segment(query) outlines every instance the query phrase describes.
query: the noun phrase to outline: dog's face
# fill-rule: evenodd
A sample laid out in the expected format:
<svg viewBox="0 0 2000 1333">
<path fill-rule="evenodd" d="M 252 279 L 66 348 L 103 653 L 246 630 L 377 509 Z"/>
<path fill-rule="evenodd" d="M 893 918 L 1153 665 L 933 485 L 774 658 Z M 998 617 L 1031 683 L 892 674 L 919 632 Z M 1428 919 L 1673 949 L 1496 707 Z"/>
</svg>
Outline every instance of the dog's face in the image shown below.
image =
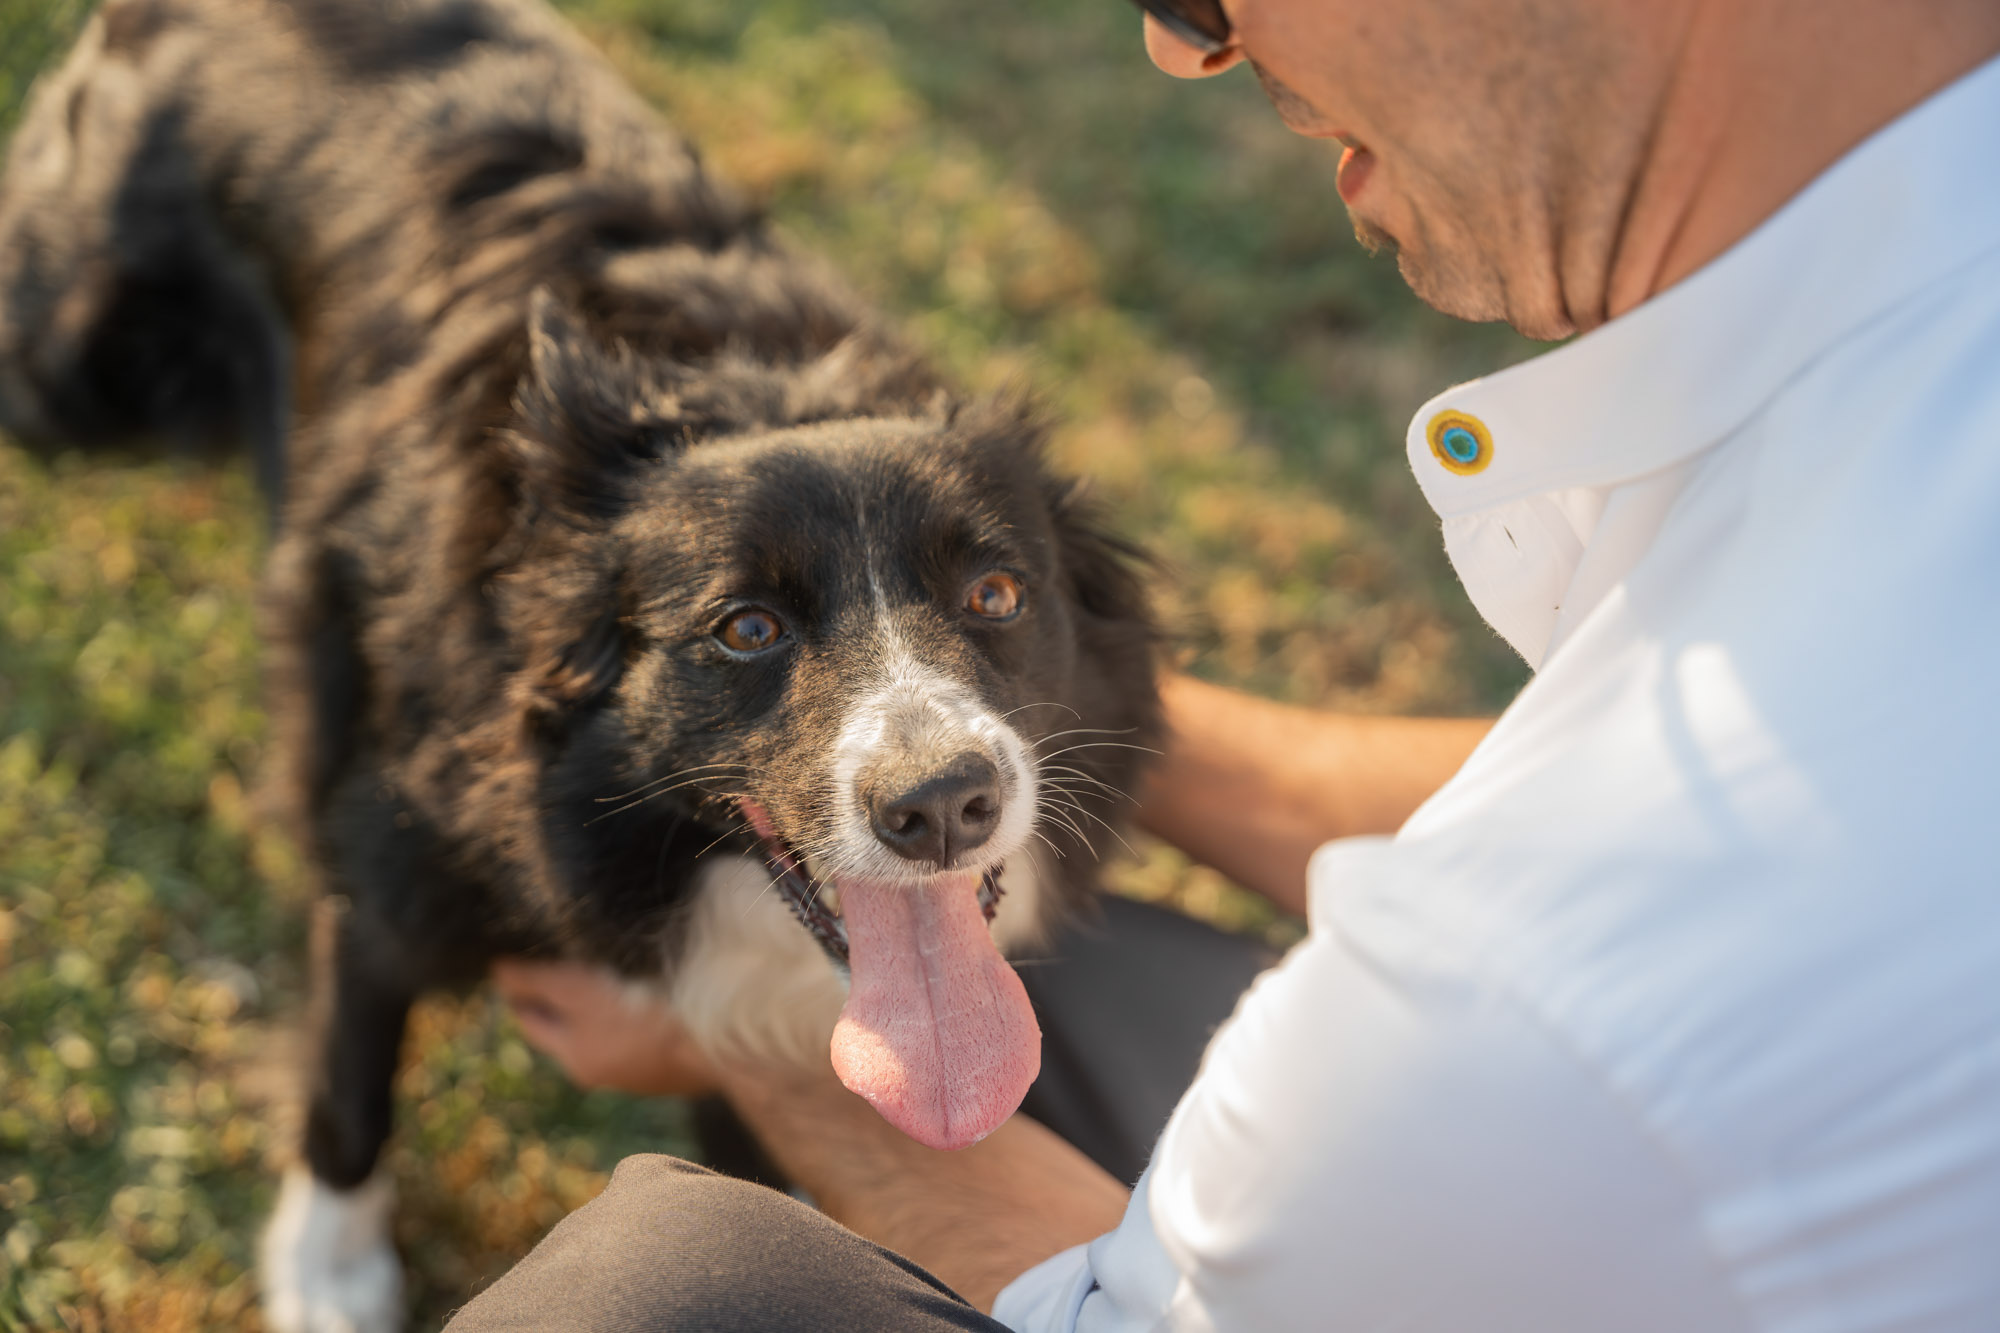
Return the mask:
<svg viewBox="0 0 2000 1333">
<path fill-rule="evenodd" d="M 939 1147 L 967 1143 L 1013 1109 L 1038 1057 L 1025 997 L 995 950 L 987 926 L 1012 877 L 1045 915 L 1084 889 L 1156 726 L 1151 630 L 1127 554 L 1042 464 L 1039 432 L 1018 413 L 989 409 L 723 432 L 640 452 L 567 552 L 562 574 L 518 582 L 550 600 L 527 617 L 568 639 L 546 673 L 565 700 L 545 716 L 540 800 L 548 842 L 574 894 L 664 903 L 678 888 L 667 869 L 714 843 L 761 856 L 773 887 L 835 962 L 852 967 L 852 991 L 833 1045 L 836 1069 L 898 1124 Z M 646 420 L 649 400 L 685 408 L 689 391 L 664 392 L 636 372 L 587 376 L 599 393 L 629 382 L 633 403 L 608 402 L 542 426 L 543 436 L 575 427 L 575 419 Z M 603 451 L 558 440 L 561 454 L 591 458 L 601 482 Z M 559 469 L 546 485 L 578 494 Z"/>
<path fill-rule="evenodd" d="M 694 447 L 665 469 L 622 525 L 627 661 L 612 709 L 596 725 L 615 729 L 638 763 L 629 776 L 668 783 L 683 775 L 741 813 L 776 858 L 789 855 L 826 890 L 852 878 L 918 886 L 944 873 L 981 877 L 1024 850 L 1061 807 L 1043 803 L 1080 784 L 1060 774 L 1124 776 L 1128 765 L 1076 761 L 1092 752 L 1119 754 L 1143 719 L 1118 706 L 1119 685 L 1131 686 L 1134 608 L 1112 623 L 1078 589 L 1077 559 L 1103 556 L 1080 535 L 1017 423 L 954 430 L 935 423 L 865 421 L 832 423 Z"/>
<path fill-rule="evenodd" d="M 1149 635 L 1136 589 L 1121 557 L 1043 468 L 1031 429 L 998 414 L 980 421 L 840 421 L 696 445 L 658 467 L 606 538 L 602 566 L 615 570 L 615 638 L 591 653 L 616 659 L 616 679 L 570 727 L 550 775 L 554 787 L 590 795 L 590 826 L 645 826 L 670 813 L 692 812 L 708 827 L 747 826 L 770 855 L 786 892 L 808 892 L 815 924 L 841 949 L 839 884 L 857 879 L 918 887 L 947 874 L 983 881 L 1040 840 L 1051 855 L 1084 857 L 1130 781 L 1152 726 Z"/>
<path fill-rule="evenodd" d="M 951 871 L 985 872 L 1022 850 L 1038 824 L 1037 711 L 1058 714 L 1075 690 L 1078 638 L 1071 598 L 1060 591 L 1059 533 L 1039 476 L 997 441 L 954 439 L 918 424 L 870 422 L 819 426 L 692 450 L 631 525 L 628 548 L 639 580 L 658 591 L 634 612 L 634 630 L 657 649 L 634 662 L 631 724 L 644 733 L 686 732 L 685 718 L 704 722 L 680 756 L 699 763 L 741 766 L 718 787 L 732 789 L 760 835 L 802 861 L 821 882 L 860 877 L 909 884 Z"/>
</svg>

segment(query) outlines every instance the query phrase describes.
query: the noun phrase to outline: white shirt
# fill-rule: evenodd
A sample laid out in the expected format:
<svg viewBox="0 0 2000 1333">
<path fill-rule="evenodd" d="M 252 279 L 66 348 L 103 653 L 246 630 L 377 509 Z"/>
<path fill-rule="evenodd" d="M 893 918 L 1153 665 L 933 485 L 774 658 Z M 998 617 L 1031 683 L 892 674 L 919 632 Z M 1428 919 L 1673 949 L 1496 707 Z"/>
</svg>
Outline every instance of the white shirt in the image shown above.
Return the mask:
<svg viewBox="0 0 2000 1333">
<path fill-rule="evenodd" d="M 1174 1116 L 1118 1230 L 1034 1268 L 1002 1293 L 996 1315 L 1015 1330 L 1395 1330 L 1399 1333 L 1833 1333 L 2000 1330 L 2000 61 L 1969 76 L 1863 144 L 1726 256 L 1631 314 L 1532 362 L 1443 394 L 1413 424 L 1410 455 L 1458 571 L 1483 614 L 1539 671 L 1465 768 L 1393 838 L 1325 846 L 1310 866 L 1310 937 L 1246 995 Z M 1429 442 L 1440 415 L 1463 432 L 1447 443 L 1485 467 L 1455 472 Z"/>
</svg>

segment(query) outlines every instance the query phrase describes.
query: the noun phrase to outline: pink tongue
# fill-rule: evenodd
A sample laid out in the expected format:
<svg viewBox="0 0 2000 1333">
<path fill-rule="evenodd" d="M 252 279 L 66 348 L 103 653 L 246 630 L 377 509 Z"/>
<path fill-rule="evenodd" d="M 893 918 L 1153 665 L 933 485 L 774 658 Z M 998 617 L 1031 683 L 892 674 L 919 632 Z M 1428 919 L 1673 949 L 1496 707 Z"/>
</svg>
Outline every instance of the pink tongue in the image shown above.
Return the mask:
<svg viewBox="0 0 2000 1333">
<path fill-rule="evenodd" d="M 1040 1069 L 1040 1031 L 1019 977 L 999 955 L 979 906 L 977 876 L 940 876 L 922 887 L 845 879 L 838 886 L 850 949 L 851 989 L 832 1038 L 831 1061 L 844 1086 L 868 1100 L 892 1124 L 928 1147 L 957 1150 L 987 1136 L 1015 1110 Z"/>
</svg>

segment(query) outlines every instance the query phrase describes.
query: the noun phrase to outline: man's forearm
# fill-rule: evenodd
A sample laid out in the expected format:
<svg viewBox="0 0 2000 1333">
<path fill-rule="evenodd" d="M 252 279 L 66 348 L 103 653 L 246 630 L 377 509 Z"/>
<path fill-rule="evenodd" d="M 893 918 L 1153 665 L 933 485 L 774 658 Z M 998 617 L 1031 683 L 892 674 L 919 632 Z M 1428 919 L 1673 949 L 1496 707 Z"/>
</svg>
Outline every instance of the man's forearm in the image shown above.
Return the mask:
<svg viewBox="0 0 2000 1333">
<path fill-rule="evenodd" d="M 825 1212 L 851 1229 L 923 1266 L 983 1310 L 990 1311 L 1000 1291 L 1019 1274 L 1052 1255 L 1113 1229 L 1122 1217 L 1130 1193 L 1118 1182 L 1046 1128 L 1017 1114 L 982 1142 L 957 1152 L 937 1152 L 908 1139 L 826 1072 L 813 1073 L 759 1068 L 724 1071 L 724 1086 L 733 1104 L 788 1175 L 807 1190 Z"/>
<path fill-rule="evenodd" d="M 1419 719 L 1328 714 L 1281 705 L 1185 677 L 1171 677 L 1162 684 L 1168 728 L 1167 752 L 1145 790 L 1137 819 L 1146 829 L 1294 913 L 1305 912 L 1305 865 L 1314 848 L 1334 837 L 1393 832 L 1459 768 L 1493 723 L 1484 719 Z"/>
<path fill-rule="evenodd" d="M 724 1091 L 781 1167 L 836 1221 L 923 1266 L 986 1311 L 1008 1283 L 1038 1262 L 1116 1227 L 1130 1193 L 1087 1158 L 1040 1125 L 1017 1114 L 985 1140 L 957 1153 L 938 1152 L 905 1137 L 826 1071 L 747 1067 L 719 1070 Z M 1142 823 L 1193 855 L 1298 912 L 1304 909 L 1304 865 L 1313 848 L 1331 837 L 1393 830 L 1459 767 L 1491 723 L 1346 717 L 1286 707 L 1178 677 L 1165 684 L 1170 736 L 1167 757 L 1146 793 Z"/>
</svg>

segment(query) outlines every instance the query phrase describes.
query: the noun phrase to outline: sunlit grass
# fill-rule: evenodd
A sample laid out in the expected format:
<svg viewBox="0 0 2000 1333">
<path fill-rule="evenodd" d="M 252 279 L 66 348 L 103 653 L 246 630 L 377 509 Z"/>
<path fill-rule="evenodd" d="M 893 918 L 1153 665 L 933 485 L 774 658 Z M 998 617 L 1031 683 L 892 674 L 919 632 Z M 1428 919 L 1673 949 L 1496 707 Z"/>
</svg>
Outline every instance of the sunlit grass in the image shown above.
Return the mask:
<svg viewBox="0 0 2000 1333">
<path fill-rule="evenodd" d="M 579 0 L 568 7 L 722 170 L 763 198 L 792 238 L 832 260 L 970 385 L 1029 384 L 1059 413 L 1062 460 L 1095 479 L 1123 527 L 1164 559 L 1159 596 L 1180 658 L 1201 673 L 1289 699 L 1380 711 L 1471 711 L 1504 702 L 1521 672 L 1456 593 L 1400 451 L 1403 417 L 1434 389 L 1521 353 L 1514 340 L 1431 317 L 1348 239 L 1321 149 L 1285 137 L 1246 79 L 1192 89 L 1153 76 L 1136 50 L 1129 5 L 918 0 L 795 0 L 756 6 L 720 0 Z M 304 895 L 288 848 L 258 827 L 254 795 L 262 727 L 253 623 L 261 509 L 243 473 L 62 459 L 48 465 L 0 443 L 0 1328 L 256 1328 L 247 1264 L 291 1111 L 282 1095 L 301 998 Z M 642 1148 L 687 1149 L 681 1107 L 569 1091 L 482 997 L 428 1004 L 416 1021 L 392 1163 L 405 1198 L 401 1235 L 422 1327 L 430 1327 L 598 1187 L 618 1156 Z M 1215 877 L 1150 846 L 1118 884 L 1247 929 L 1272 928 L 1268 912 Z M 64 42 L 80 5 L 0 0 L 0 133 L 9 125 L 28 76 Z"/>
</svg>

